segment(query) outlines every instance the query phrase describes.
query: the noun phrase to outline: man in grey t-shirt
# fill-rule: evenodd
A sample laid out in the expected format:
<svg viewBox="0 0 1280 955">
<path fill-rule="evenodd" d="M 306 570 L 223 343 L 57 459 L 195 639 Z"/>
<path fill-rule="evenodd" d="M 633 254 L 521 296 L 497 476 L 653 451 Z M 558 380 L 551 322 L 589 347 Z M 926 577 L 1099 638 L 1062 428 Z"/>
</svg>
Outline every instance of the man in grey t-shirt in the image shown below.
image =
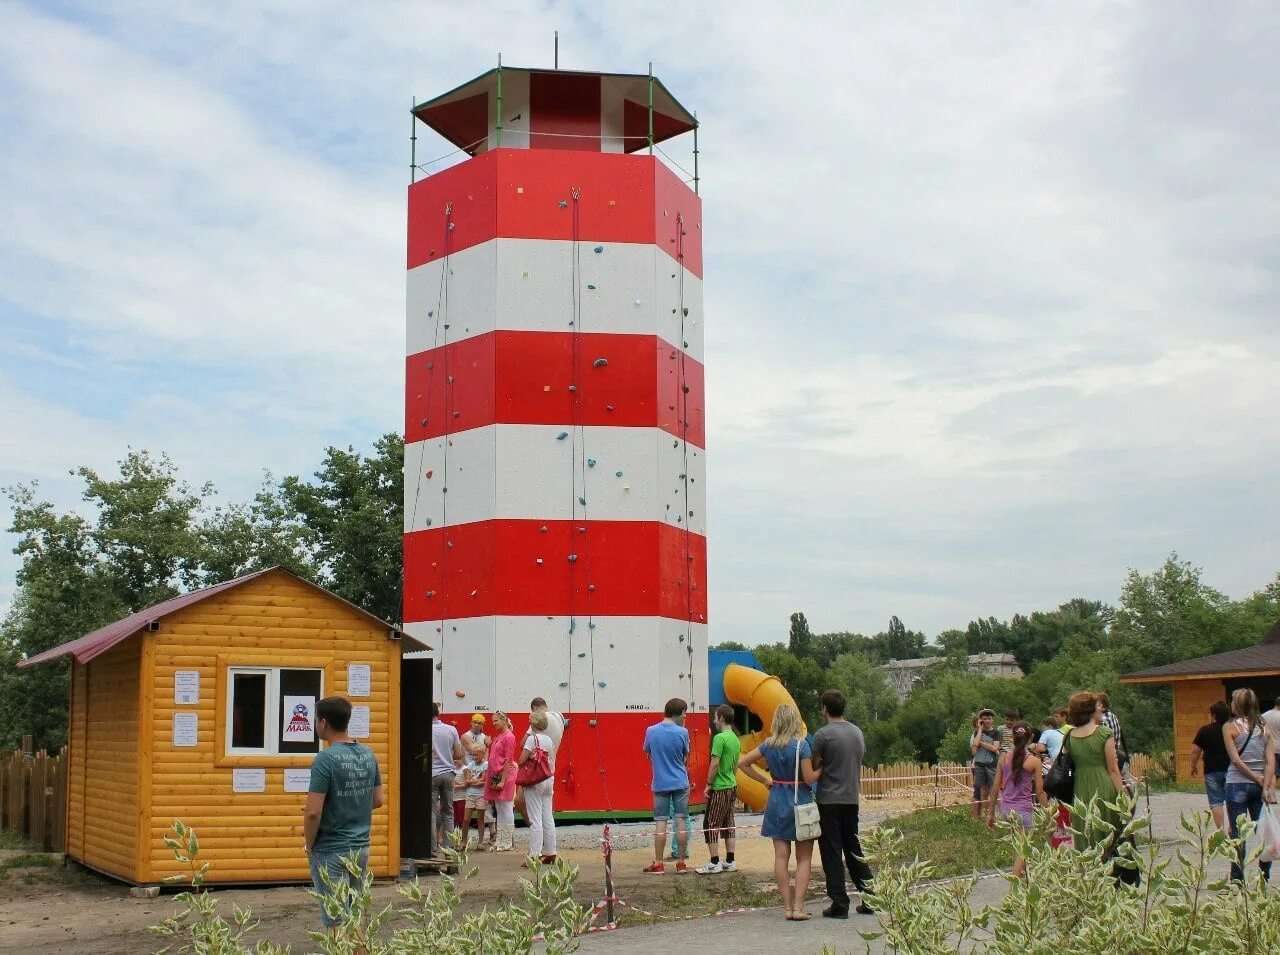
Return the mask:
<svg viewBox="0 0 1280 955">
<path fill-rule="evenodd" d="M 861 729 L 843 718 L 847 700 L 839 690 L 828 690 L 821 697 L 825 725 L 813 735 L 812 749 L 814 767 L 822 771 L 816 790 L 821 826 L 820 853 L 831 905 L 821 913 L 825 918 L 848 918 L 850 900 L 845 884 L 845 865 L 856 887 L 864 897 L 855 911 L 868 915 L 873 911 L 864 899 L 871 892 L 872 871 L 864 860 L 858 833 L 860 779 L 865 743 Z"/>
<path fill-rule="evenodd" d="M 456 728 L 440 719 L 441 704 L 436 701 L 433 705 L 432 741 L 432 756 L 429 812 L 432 818 L 431 856 L 436 856 L 449 847 L 449 834 L 454 830 L 454 785 L 456 778 L 456 771 L 463 766 L 463 747 Z"/>
</svg>

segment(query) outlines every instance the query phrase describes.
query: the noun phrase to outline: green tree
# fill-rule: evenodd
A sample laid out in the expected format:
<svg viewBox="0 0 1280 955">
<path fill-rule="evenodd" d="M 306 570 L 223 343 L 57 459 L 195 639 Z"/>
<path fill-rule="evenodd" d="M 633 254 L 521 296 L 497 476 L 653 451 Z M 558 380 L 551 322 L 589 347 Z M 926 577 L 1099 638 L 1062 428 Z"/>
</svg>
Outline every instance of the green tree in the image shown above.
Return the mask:
<svg viewBox="0 0 1280 955">
<path fill-rule="evenodd" d="M 305 529 L 310 554 L 323 583 L 339 596 L 388 621 L 402 619 L 403 442 L 398 434 L 385 434 L 374 443 L 373 453 L 366 456 L 349 447 L 345 450 L 329 447 L 312 484 L 295 477 L 285 477 L 281 487 L 281 505 L 295 512 Z"/>
<path fill-rule="evenodd" d="M 812 730 L 822 725 L 819 702 L 820 694 L 827 689 L 827 679 L 822 669 L 812 660 L 798 658 L 780 644 L 758 646 L 753 650 L 764 672 L 777 676 L 796 702 L 798 708 L 808 727 Z"/>
<path fill-rule="evenodd" d="M 813 636 L 805 616 L 801 611 L 791 614 L 790 621 L 789 641 L 788 648 L 790 653 L 797 658 L 804 659 L 809 657 L 812 648 Z"/>
</svg>

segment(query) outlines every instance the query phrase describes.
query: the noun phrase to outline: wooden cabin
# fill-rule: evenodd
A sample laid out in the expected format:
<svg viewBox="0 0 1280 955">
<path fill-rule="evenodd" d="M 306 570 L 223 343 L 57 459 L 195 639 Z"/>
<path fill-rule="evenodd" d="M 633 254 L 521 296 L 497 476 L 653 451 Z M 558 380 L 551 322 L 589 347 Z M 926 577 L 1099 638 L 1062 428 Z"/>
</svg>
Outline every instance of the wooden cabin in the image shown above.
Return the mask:
<svg viewBox="0 0 1280 955">
<path fill-rule="evenodd" d="M 1123 676 L 1121 682 L 1131 684 L 1170 684 L 1173 690 L 1175 755 L 1178 781 L 1190 780 L 1190 751 L 1193 740 L 1200 727 L 1210 721 L 1208 710 L 1211 704 L 1220 699 L 1229 703 L 1232 692 L 1243 687 L 1253 688 L 1264 710 L 1271 707 L 1280 695 L 1280 622 L 1276 622 L 1259 645 L 1170 664 Z"/>
<path fill-rule="evenodd" d="M 427 649 L 413 638 L 320 587 L 277 567 L 171 599 L 23 662 L 27 667 L 67 655 L 72 656 L 68 746 L 67 855 L 89 867 L 134 884 L 155 884 L 171 876 L 187 874 L 162 842 L 177 818 L 196 829 L 211 883 L 292 882 L 309 880 L 302 825 L 310 765 L 321 746 L 314 727 L 315 701 L 330 695 L 345 695 L 355 707 L 350 733 L 371 747 L 377 756 L 388 798 L 374 814 L 369 865 L 376 876 L 395 876 L 401 856 L 423 854 L 402 843 L 423 839 L 417 819 L 402 833 L 401 799 L 426 798 L 421 768 L 408 766 L 430 733 L 431 661 L 401 661 L 402 649 Z"/>
</svg>

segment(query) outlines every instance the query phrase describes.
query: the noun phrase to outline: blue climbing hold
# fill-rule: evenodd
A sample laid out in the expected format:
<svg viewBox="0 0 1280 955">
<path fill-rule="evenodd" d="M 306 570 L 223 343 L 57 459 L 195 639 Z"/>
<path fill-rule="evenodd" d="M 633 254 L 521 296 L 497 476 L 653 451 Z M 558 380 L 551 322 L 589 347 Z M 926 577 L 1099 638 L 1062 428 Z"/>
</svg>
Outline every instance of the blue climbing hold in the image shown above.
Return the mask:
<svg viewBox="0 0 1280 955">
<path fill-rule="evenodd" d="M 606 687 L 606 685 L 605 681 L 598 681 L 598 685 L 601 689 Z"/>
<path fill-rule="evenodd" d="M 604 248 L 602 245 L 598 245 L 594 248 L 594 252 L 598 254 L 604 252 Z"/>
<path fill-rule="evenodd" d="M 623 471 L 619 470 L 615 472 L 615 476 L 618 477 L 622 477 L 623 475 Z"/>
<path fill-rule="evenodd" d="M 608 365 L 608 360 L 603 357 L 596 359 L 593 363 L 593 367 L 599 368 L 604 367 Z"/>
<path fill-rule="evenodd" d="M 587 504 L 584 496 L 578 496 L 578 503 L 583 506 Z"/>
<path fill-rule="evenodd" d="M 565 440 L 568 436 L 568 431 L 561 431 L 557 436 L 556 440 Z"/>
<path fill-rule="evenodd" d="M 587 461 L 587 465 L 589 468 L 593 468 L 597 465 L 597 460 L 589 458 Z"/>
<path fill-rule="evenodd" d="M 562 199 L 558 201 L 558 206 L 561 208 L 567 208 L 568 204 L 567 200 Z"/>
<path fill-rule="evenodd" d="M 596 623 L 593 621 L 588 623 L 589 629 L 595 630 L 597 626 Z"/>
</svg>

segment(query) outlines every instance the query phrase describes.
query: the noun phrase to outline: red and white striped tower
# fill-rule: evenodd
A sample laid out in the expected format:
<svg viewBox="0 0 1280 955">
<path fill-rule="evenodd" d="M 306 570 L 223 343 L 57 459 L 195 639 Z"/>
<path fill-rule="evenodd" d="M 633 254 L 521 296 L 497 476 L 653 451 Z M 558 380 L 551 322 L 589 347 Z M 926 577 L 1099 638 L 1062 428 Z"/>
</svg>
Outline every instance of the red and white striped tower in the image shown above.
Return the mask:
<svg viewBox="0 0 1280 955">
<path fill-rule="evenodd" d="M 649 767 L 641 752 L 643 734 L 672 696 L 687 699 L 695 751 L 707 746 L 706 524 L 701 209 L 698 195 L 653 154 L 651 144 L 693 129 L 696 120 L 651 76 L 499 68 L 414 109 L 417 118 L 473 157 L 414 184 L 409 189 L 404 558 L 405 629 L 435 646 L 437 697 L 460 727 L 477 711 L 506 710 L 522 732 L 531 697 L 542 696 L 570 719 L 558 761 L 556 810 L 568 814 L 650 813 Z"/>
</svg>

